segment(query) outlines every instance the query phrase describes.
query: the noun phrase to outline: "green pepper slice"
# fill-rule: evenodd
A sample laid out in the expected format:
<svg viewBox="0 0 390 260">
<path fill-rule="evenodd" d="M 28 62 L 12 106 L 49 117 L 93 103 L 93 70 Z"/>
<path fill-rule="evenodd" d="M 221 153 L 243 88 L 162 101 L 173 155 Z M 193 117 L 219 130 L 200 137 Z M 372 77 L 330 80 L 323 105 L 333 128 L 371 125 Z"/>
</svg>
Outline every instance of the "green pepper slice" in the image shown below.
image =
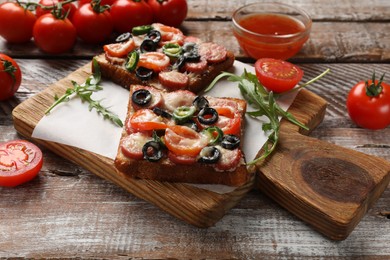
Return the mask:
<svg viewBox="0 0 390 260">
<path fill-rule="evenodd" d="M 179 44 L 175 43 L 167 43 L 169 44 L 165 44 L 162 49 L 164 54 L 171 58 L 177 58 L 181 55 L 182 51 L 182 47 Z"/>
<path fill-rule="evenodd" d="M 221 141 L 224 134 L 222 130 L 218 127 L 216 126 L 212 126 L 214 127 L 209 127 L 205 128 L 202 132 L 206 134 L 210 137 L 210 140 L 209 145 L 215 145 Z"/>
<path fill-rule="evenodd" d="M 195 112 L 196 112 L 196 108 L 193 106 L 183 106 L 176 108 L 173 112 L 173 117 L 176 123 L 178 124 L 182 124 L 186 122 L 191 119 Z"/>
<path fill-rule="evenodd" d="M 136 69 L 139 59 L 139 55 L 138 51 L 133 51 L 128 54 L 128 58 L 125 65 L 126 70 L 130 71 L 134 71 Z"/>
<path fill-rule="evenodd" d="M 132 30 L 132 34 L 137 36 L 138 35 L 146 34 L 150 31 L 152 30 L 152 26 L 150 25 L 141 25 L 143 26 L 138 26 L 133 28 Z"/>
</svg>

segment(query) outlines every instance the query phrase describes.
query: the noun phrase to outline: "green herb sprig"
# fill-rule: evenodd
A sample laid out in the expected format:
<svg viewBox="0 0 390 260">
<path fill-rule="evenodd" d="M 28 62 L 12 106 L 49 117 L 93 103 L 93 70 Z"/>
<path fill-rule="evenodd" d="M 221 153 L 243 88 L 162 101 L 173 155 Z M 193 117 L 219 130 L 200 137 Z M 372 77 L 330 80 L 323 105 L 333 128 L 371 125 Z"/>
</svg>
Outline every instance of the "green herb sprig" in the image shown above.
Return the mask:
<svg viewBox="0 0 390 260">
<path fill-rule="evenodd" d="M 208 91 L 215 86 L 216 83 L 226 76 L 228 81 L 237 82 L 242 95 L 250 105 L 257 110 L 248 112 L 246 113 L 253 117 L 257 117 L 266 116 L 269 120 L 269 122 L 262 124 L 262 131 L 272 131 L 263 147 L 264 152 L 261 156 L 246 164 L 252 165 L 263 160 L 271 154 L 275 149 L 278 143 L 279 139 L 280 122 L 279 117 L 284 118 L 296 125 L 308 131 L 308 128 L 300 122 L 290 113 L 284 110 L 277 104 L 275 94 L 271 91 L 267 91 L 262 84 L 258 81 L 257 76 L 245 70 L 241 76 L 227 72 L 223 72 L 217 76 L 205 91 Z M 317 77 L 297 87 L 293 91 L 303 88 L 319 79 L 329 72 L 329 68 Z"/>
<path fill-rule="evenodd" d="M 118 116 L 101 105 L 101 100 L 97 101 L 92 99 L 92 94 L 103 89 L 99 84 L 101 80 L 101 75 L 100 68 L 96 60 L 94 58 L 93 63 L 94 69 L 94 73 L 90 76 L 87 79 L 84 84 L 79 84 L 72 80 L 73 87 L 66 90 L 65 94 L 60 97 L 56 96 L 54 97 L 55 101 L 45 112 L 45 114 L 49 114 L 53 108 L 61 103 L 66 102 L 70 100 L 72 96 L 78 96 L 83 102 L 87 102 L 89 105 L 89 110 L 96 109 L 97 113 L 102 115 L 106 119 L 108 119 L 116 125 L 123 128 L 123 123 Z"/>
</svg>

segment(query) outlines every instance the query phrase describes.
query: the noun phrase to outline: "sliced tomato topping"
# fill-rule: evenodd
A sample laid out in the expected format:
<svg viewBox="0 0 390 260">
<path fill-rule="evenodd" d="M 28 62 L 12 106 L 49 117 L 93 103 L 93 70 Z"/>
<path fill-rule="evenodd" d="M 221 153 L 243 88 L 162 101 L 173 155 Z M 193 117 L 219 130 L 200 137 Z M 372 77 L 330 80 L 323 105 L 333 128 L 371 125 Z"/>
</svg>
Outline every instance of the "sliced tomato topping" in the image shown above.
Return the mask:
<svg viewBox="0 0 390 260">
<path fill-rule="evenodd" d="M 181 155 L 194 156 L 198 155 L 203 148 L 208 144 L 209 138 L 205 135 L 203 135 L 195 131 L 190 128 L 185 126 L 175 125 L 170 127 L 166 129 L 164 137 L 165 144 L 169 150 L 177 155 Z"/>
<path fill-rule="evenodd" d="M 36 146 L 28 141 L 20 140 L 16 140 L 0 144 L 0 186 L 13 187 L 29 181 L 35 177 L 39 172 L 42 167 L 43 163 L 43 158 L 41 150 Z"/>
<path fill-rule="evenodd" d="M 159 73 L 159 80 L 163 86 L 164 86 L 172 90 L 182 89 L 187 87 L 189 82 L 189 78 L 186 74 L 176 71 L 165 71 L 167 72 L 163 72 Z"/>
<path fill-rule="evenodd" d="M 233 111 L 231 108 L 227 107 L 214 107 L 218 113 L 219 117 L 217 123 L 216 121 L 215 126 L 218 126 L 224 133 L 225 134 L 232 134 L 240 136 L 241 126 L 241 119 L 240 115 L 237 111 Z"/>
<path fill-rule="evenodd" d="M 142 53 L 140 56 L 138 63 L 138 67 L 144 67 L 152 70 L 156 72 L 159 72 L 165 69 L 170 65 L 170 61 L 169 57 L 162 53 L 158 52 L 148 52 L 146 53 Z"/>
<path fill-rule="evenodd" d="M 162 41 L 160 43 L 161 47 L 162 46 L 168 43 L 176 43 L 180 45 L 183 45 L 185 37 L 183 33 L 178 29 L 174 27 L 168 26 L 159 23 L 155 23 L 151 25 L 153 26 L 152 27 L 160 32 L 162 37 Z"/>
<path fill-rule="evenodd" d="M 169 150 L 168 157 L 173 163 L 178 164 L 191 165 L 197 162 L 197 156 L 179 155 L 176 154 L 170 151 Z"/>
<path fill-rule="evenodd" d="M 130 127 L 138 131 L 146 131 L 151 130 L 166 129 L 168 126 L 162 117 L 155 114 L 152 110 L 148 109 L 142 109 L 138 110 L 131 116 L 130 121 Z"/>
<path fill-rule="evenodd" d="M 221 156 L 217 163 L 216 162 L 215 168 L 222 171 L 230 170 L 234 170 L 240 163 L 241 162 L 242 154 L 241 150 L 239 149 L 230 150 L 222 148 L 223 147 L 218 146 L 218 148 L 221 152 Z"/>
<path fill-rule="evenodd" d="M 133 133 L 124 138 L 121 142 L 121 150 L 122 152 L 126 157 L 139 160 L 143 158 L 143 154 L 142 149 L 145 143 L 153 139 L 150 135 L 144 133 L 138 132 L 137 133 Z"/>
<path fill-rule="evenodd" d="M 115 57 L 126 57 L 128 53 L 135 49 L 136 47 L 135 43 L 133 39 L 129 39 L 128 41 L 120 43 L 115 43 L 106 45 L 105 44 L 103 48 L 106 53 L 110 56 Z"/>
</svg>

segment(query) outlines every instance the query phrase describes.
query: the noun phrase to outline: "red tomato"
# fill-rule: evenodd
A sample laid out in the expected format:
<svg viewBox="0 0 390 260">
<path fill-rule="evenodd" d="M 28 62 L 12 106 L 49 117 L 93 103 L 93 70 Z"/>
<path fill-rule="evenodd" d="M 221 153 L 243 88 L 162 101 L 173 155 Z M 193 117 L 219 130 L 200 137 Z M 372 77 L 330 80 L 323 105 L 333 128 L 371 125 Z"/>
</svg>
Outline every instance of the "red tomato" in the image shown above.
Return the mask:
<svg viewBox="0 0 390 260">
<path fill-rule="evenodd" d="M 289 90 L 295 87 L 303 77 L 303 71 L 297 66 L 286 61 L 276 59 L 268 58 L 264 58 L 256 61 L 255 66 L 256 75 L 260 83 L 266 88 L 270 91 L 277 93 L 281 93 Z"/>
<path fill-rule="evenodd" d="M 155 114 L 152 110 L 148 109 L 142 109 L 135 112 L 130 119 L 130 123 L 132 128 L 139 131 L 146 131 L 159 129 L 163 129 L 167 128 L 167 124 L 164 121 L 162 117 Z"/>
<path fill-rule="evenodd" d="M 95 44 L 103 42 L 109 38 L 113 30 L 113 24 L 111 15 L 107 9 L 100 10 L 101 6 L 97 5 L 85 4 L 77 9 L 73 17 L 72 22 L 76 29 L 78 35 L 80 39 L 87 43 Z"/>
<path fill-rule="evenodd" d="M 0 34 L 3 38 L 9 42 L 14 43 L 21 43 L 26 42 L 30 40 L 32 36 L 33 27 L 36 20 L 35 15 L 30 11 L 25 9 L 17 3 L 7 2 L 0 4 Z"/>
<path fill-rule="evenodd" d="M 115 1 L 116 0 L 101 0 L 100 5 L 102 6 L 107 5 L 111 6 Z M 78 5 L 79 7 L 85 4 L 90 3 L 91 3 L 91 0 L 79 0 L 78 3 Z"/>
<path fill-rule="evenodd" d="M 21 84 L 22 73 L 17 63 L 10 57 L 6 55 L 2 54 L 0 54 L 0 101 L 5 100 L 13 96 L 14 94 L 18 89 Z"/>
<path fill-rule="evenodd" d="M 110 12 L 112 16 L 114 25 L 114 30 L 120 33 L 131 32 L 132 28 L 138 26 L 151 24 L 153 21 L 153 14 L 152 10 L 148 4 L 143 0 L 118 0 L 113 3 L 111 7 Z"/>
<path fill-rule="evenodd" d="M 218 120 L 215 124 L 215 126 L 218 126 L 224 133 L 225 134 L 229 134 L 240 135 L 241 129 L 241 118 L 239 113 L 237 112 L 233 112 L 230 108 L 226 107 L 215 107 L 216 111 L 217 111 L 219 116 Z"/>
<path fill-rule="evenodd" d="M 163 138 L 166 146 L 170 151 L 177 155 L 194 156 L 198 155 L 203 148 L 208 144 L 209 140 L 207 136 L 201 134 L 190 128 L 185 126 L 176 125 L 170 127 L 166 129 L 165 134 Z"/>
<path fill-rule="evenodd" d="M 155 22 L 163 23 L 163 24 L 175 27 L 179 27 L 186 17 L 188 9 L 187 0 L 148 0 L 147 3 L 152 8 Z"/>
<path fill-rule="evenodd" d="M 58 3 L 58 2 L 62 2 L 65 0 L 59 0 L 61 1 L 55 0 L 40 0 L 38 4 L 42 5 L 37 7 L 35 12 L 37 17 L 39 17 L 45 14 L 50 13 L 52 12 L 53 8 L 55 8 Z M 67 18 L 71 20 L 72 19 L 74 14 L 77 9 L 77 8 L 74 3 L 69 3 L 64 5 L 63 4 L 61 14 L 64 15 L 68 13 Z M 45 9 L 40 6 L 48 7 L 52 7 L 49 9 Z"/>
<path fill-rule="evenodd" d="M 136 48 L 136 46 L 134 41 L 132 38 L 125 42 L 124 42 L 108 44 L 103 46 L 104 51 L 109 55 L 113 57 L 126 57 L 128 54 L 130 52 Z"/>
<path fill-rule="evenodd" d="M 383 82 L 382 83 L 383 77 L 379 80 L 375 80 L 375 73 L 372 80 L 358 82 L 350 91 L 347 98 L 347 109 L 350 117 L 358 126 L 369 129 L 376 130 L 385 128 L 390 125 L 390 85 Z"/>
<path fill-rule="evenodd" d="M 13 187 L 29 181 L 35 177 L 39 172 L 42 166 L 43 162 L 42 152 L 38 147 L 31 143 L 23 140 L 15 140 L 0 144 L 0 186 Z"/>
<path fill-rule="evenodd" d="M 141 54 L 139 59 L 138 64 L 139 67 L 143 67 L 159 72 L 165 69 L 170 65 L 170 61 L 169 57 L 162 53 L 158 52 L 146 52 L 148 53 L 143 53 Z"/>
<path fill-rule="evenodd" d="M 44 51 L 48 53 L 53 53 L 53 54 L 65 52 L 71 49 L 75 42 L 77 37 L 77 33 L 75 28 L 68 18 L 62 19 L 57 18 L 51 14 L 46 14 L 38 18 L 35 25 L 34 24 L 33 33 L 34 39 L 37 46 Z"/>
</svg>

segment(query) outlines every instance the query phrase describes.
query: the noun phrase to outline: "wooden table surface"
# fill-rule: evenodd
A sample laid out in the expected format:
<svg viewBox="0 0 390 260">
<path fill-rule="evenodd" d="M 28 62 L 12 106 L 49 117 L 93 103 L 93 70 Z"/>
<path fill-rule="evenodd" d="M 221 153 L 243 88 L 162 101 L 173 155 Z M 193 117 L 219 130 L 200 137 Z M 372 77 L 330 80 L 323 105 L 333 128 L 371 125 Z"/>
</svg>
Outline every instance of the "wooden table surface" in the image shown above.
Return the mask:
<svg viewBox="0 0 390 260">
<path fill-rule="evenodd" d="M 205 229 L 196 228 L 169 215 L 160 209 L 130 194 L 113 184 L 56 155 L 43 147 L 44 165 L 38 178 L 17 188 L 0 188 L 0 258 L 103 258 L 107 259 L 146 258 L 236 258 L 240 259 L 277 258 L 287 259 L 314 258 L 365 258 L 390 259 L 390 185 L 346 240 L 337 242 L 328 239 L 257 190 L 253 190 L 222 218 L 215 226 Z M 310 87 L 311 91 L 326 99 L 329 103 L 324 121 L 310 136 L 338 145 L 390 160 L 390 127 L 376 132 L 360 128 L 353 124 L 347 114 L 345 103 L 348 90 L 358 81 L 370 78 L 374 69 L 378 75 L 390 71 L 390 1 L 384 0 L 365 1 L 343 0 L 315 1 L 289 0 L 284 2 L 303 8 L 311 15 L 313 22 L 311 37 L 299 54 L 289 60 L 301 66 L 305 73 L 304 80 L 312 78 L 327 68 L 331 68 L 331 73 Z M 89 46 L 79 42 L 71 52 L 55 56 L 42 53 L 33 44 L 11 45 L 0 39 L 0 52 L 15 58 L 23 71 L 23 83 L 14 98 L 0 102 L 0 142 L 21 138 L 15 130 L 11 112 L 19 104 L 90 61 L 92 56 L 102 52 L 102 46 Z M 240 49 L 231 33 L 230 18 L 235 8 L 251 1 L 224 1 L 188 0 L 189 10 L 187 18 L 181 28 L 186 34 L 221 43 L 236 54 L 238 61 L 253 62 Z"/>
</svg>

